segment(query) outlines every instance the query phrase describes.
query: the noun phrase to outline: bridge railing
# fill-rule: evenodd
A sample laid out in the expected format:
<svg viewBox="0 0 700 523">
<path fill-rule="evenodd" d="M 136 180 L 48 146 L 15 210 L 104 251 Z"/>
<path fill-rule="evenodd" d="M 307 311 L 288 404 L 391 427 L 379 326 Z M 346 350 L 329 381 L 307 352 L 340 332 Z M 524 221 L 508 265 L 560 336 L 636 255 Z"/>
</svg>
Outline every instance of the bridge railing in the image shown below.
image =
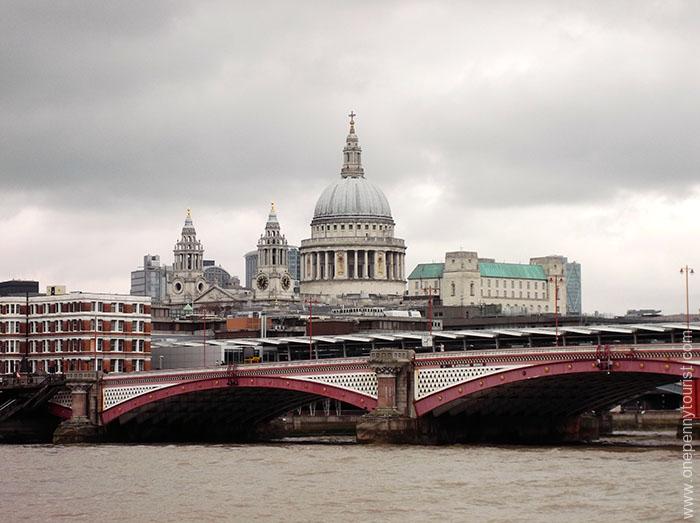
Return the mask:
<svg viewBox="0 0 700 523">
<path fill-rule="evenodd" d="M 299 360 L 279 362 L 268 362 L 251 364 L 237 363 L 235 367 L 237 371 L 249 371 L 258 369 L 281 368 L 297 368 L 311 366 L 328 365 L 356 364 L 368 361 L 368 356 L 360 356 L 362 357 L 342 358 L 330 358 L 307 360 Z M 122 378 L 126 375 L 131 376 L 148 376 L 152 377 L 163 376 L 169 376 L 174 374 L 183 375 L 195 375 L 203 373 L 219 372 L 223 375 L 227 374 L 227 365 L 217 365 L 215 366 L 205 367 L 158 370 L 142 371 L 130 373 L 110 373 L 103 376 L 104 381 L 118 380 Z"/>
<path fill-rule="evenodd" d="M 21 375 L 18 377 L 15 375 L 0 375 L 0 389 L 7 389 L 27 387 L 35 387 L 41 385 L 56 383 L 57 384 L 65 382 L 65 377 L 61 374 L 29 374 L 27 375 Z"/>
<path fill-rule="evenodd" d="M 416 360 L 428 359 L 426 360 L 448 356 L 451 357 L 471 357 L 515 355 L 539 355 L 550 356 L 556 354 L 562 354 L 589 353 L 594 356 L 600 352 L 601 348 L 608 347 L 610 354 L 627 355 L 631 352 L 637 353 L 641 355 L 647 352 L 657 352 L 660 350 L 671 350 L 682 351 L 682 344 L 626 345 L 601 345 L 562 346 L 519 348 L 489 349 L 478 349 L 466 351 L 461 351 L 418 353 L 416 355 Z"/>
</svg>

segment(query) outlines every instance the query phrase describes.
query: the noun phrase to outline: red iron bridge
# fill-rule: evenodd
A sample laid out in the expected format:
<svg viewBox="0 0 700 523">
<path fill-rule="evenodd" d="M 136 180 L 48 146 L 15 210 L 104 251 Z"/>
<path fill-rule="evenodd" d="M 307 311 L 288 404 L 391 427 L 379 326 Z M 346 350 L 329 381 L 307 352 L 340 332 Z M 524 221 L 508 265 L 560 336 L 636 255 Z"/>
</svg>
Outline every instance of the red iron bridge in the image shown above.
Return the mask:
<svg viewBox="0 0 700 523">
<path fill-rule="evenodd" d="M 92 373 L 66 374 L 66 388 L 55 394 L 49 403 L 50 412 L 69 421 L 58 427 L 59 440 L 80 440 L 81 425 L 90 426 L 100 438 L 125 441 L 210 441 L 255 440 L 263 436 L 266 423 L 299 407 L 326 398 L 366 412 L 357 426 L 358 441 L 435 443 L 477 440 L 559 440 L 587 438 L 595 431 L 591 419 L 617 405 L 663 385 L 683 382 L 683 410 L 678 414 L 692 420 L 699 419 L 700 349 L 693 348 L 689 331 L 685 343 L 612 346 L 572 346 L 417 353 L 410 349 L 379 348 L 362 357 L 276 362 L 182 370 L 169 370 L 103 375 Z"/>
</svg>

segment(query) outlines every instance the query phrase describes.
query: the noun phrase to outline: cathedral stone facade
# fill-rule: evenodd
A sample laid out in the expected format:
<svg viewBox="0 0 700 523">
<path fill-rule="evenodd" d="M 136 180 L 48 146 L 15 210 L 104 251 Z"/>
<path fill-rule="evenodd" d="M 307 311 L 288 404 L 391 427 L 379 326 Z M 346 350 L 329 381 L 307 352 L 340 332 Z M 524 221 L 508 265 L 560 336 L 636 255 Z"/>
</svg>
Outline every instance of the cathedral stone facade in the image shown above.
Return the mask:
<svg viewBox="0 0 700 523">
<path fill-rule="evenodd" d="M 355 130 L 354 113 L 350 113 L 350 129 L 343 152 L 343 164 L 339 179 L 327 187 L 318 199 L 311 225 L 311 238 L 302 241 L 300 251 L 301 259 L 301 277 L 300 288 L 302 297 L 312 297 L 326 303 L 341 303 L 349 299 L 376 298 L 399 298 L 405 293 L 405 240 L 394 237 L 395 223 L 387 200 L 381 189 L 366 179 L 361 161 L 361 150 Z"/>
<path fill-rule="evenodd" d="M 204 251 L 203 245 L 197 238 L 190 211 L 188 210 L 180 238 L 173 249 L 174 259 L 172 270 L 167 273 L 167 281 L 166 302 L 173 305 L 182 304 L 191 304 L 208 289 L 209 285 L 204 277 L 203 259 Z"/>
<path fill-rule="evenodd" d="M 273 202 L 264 231 L 258 242 L 258 259 L 257 272 L 253 281 L 255 301 L 288 301 L 294 299 L 294 280 L 288 269 L 288 246 L 286 238 L 281 232 L 280 226 Z"/>
</svg>

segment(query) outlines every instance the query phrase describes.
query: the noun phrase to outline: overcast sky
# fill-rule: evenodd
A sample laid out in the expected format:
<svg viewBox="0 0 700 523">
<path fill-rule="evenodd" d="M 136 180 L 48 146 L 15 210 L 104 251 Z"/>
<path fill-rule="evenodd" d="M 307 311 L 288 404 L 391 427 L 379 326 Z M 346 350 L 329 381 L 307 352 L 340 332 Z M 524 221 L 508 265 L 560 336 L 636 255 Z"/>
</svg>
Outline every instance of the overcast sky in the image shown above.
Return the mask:
<svg viewBox="0 0 700 523">
<path fill-rule="evenodd" d="M 442 261 L 446 250 L 468 249 L 500 261 L 528 262 L 530 257 L 557 253 L 582 263 L 584 311 L 623 312 L 629 308 L 656 308 L 678 313 L 685 303 L 679 267 L 687 262 L 700 270 L 700 67 L 700 3 L 688 1 L 620 2 L 355 2 L 335 2 L 3 2 L 0 27 L 0 279 L 28 278 L 77 290 L 129 292 L 130 275 L 146 253 L 158 254 L 169 264 L 188 206 L 207 256 L 243 279 L 243 254 L 254 248 L 273 200 L 284 232 L 292 245 L 307 237 L 316 197 L 339 176 L 349 110 L 355 109 L 366 177 L 384 189 L 392 208 L 398 235 L 406 240 L 408 269 L 420 262 Z M 700 273 L 691 286 L 694 310 L 700 305 Z"/>
</svg>

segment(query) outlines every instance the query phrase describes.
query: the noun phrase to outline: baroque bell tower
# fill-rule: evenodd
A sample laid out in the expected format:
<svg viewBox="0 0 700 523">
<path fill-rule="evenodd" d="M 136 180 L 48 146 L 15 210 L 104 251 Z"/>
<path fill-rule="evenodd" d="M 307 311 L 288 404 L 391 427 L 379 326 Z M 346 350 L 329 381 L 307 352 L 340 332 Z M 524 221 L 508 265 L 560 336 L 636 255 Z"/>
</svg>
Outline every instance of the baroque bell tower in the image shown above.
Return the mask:
<svg viewBox="0 0 700 523">
<path fill-rule="evenodd" d="M 188 209 L 184 225 L 181 232 L 181 237 L 176 243 L 173 250 L 174 258 L 172 270 L 168 275 L 167 292 L 170 303 L 175 304 L 184 304 L 191 303 L 209 287 L 204 277 L 203 264 L 204 249 L 197 237 L 193 223 L 190 209 Z"/>
<path fill-rule="evenodd" d="M 294 299 L 293 279 L 288 270 L 288 243 L 285 237 L 281 232 L 279 222 L 277 218 L 274 202 L 273 201 L 264 232 L 258 240 L 258 270 L 253 283 L 256 301 L 288 301 Z"/>
</svg>

